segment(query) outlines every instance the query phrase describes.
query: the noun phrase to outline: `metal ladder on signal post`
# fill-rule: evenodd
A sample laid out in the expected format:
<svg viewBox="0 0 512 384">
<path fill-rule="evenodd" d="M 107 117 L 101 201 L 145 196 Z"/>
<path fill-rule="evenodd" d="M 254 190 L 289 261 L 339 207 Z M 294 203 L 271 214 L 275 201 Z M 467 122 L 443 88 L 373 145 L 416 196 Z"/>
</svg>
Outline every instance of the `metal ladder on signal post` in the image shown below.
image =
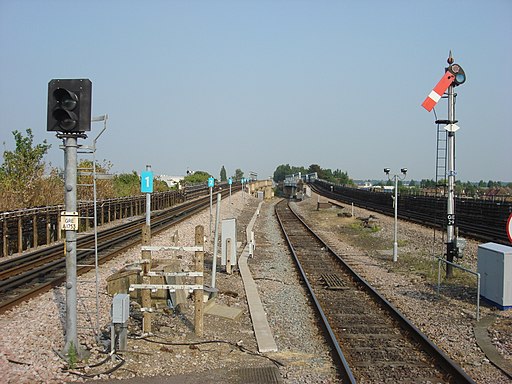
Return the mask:
<svg viewBox="0 0 512 384">
<path fill-rule="evenodd" d="M 436 157 L 435 193 L 436 200 L 441 196 L 446 196 L 447 180 L 447 144 L 448 142 L 447 137 L 448 133 L 440 123 L 436 121 L 437 123 L 436 134 L 437 134 Z M 436 228 L 434 225 L 434 234 L 433 238 L 432 255 L 436 254 L 435 246 L 436 248 Z M 445 241 L 445 229 L 441 230 L 442 241 L 443 245 Z M 437 221 L 437 209 L 434 210 L 434 220 Z"/>
<path fill-rule="evenodd" d="M 77 298 L 78 304 L 82 309 L 76 311 L 83 314 L 86 319 L 82 319 L 81 324 L 77 326 L 77 329 L 87 330 L 91 332 L 96 342 L 99 342 L 100 329 L 99 320 L 99 275 L 98 252 L 98 236 L 97 225 L 98 221 L 97 214 L 97 183 L 96 160 L 95 156 L 97 140 L 105 130 L 108 115 L 104 115 L 93 118 L 92 121 L 104 121 L 104 126 L 102 130 L 93 141 L 93 145 L 82 145 L 77 149 L 79 154 L 92 156 L 91 167 L 77 167 L 77 176 L 87 177 L 91 176 L 92 182 L 77 183 L 77 188 L 92 188 L 93 216 L 89 216 L 89 209 L 84 217 L 80 217 L 81 220 L 85 220 L 86 231 L 88 229 L 90 220 L 93 220 L 94 244 L 94 248 L 78 248 L 77 251 L 94 251 L 94 264 L 77 264 L 77 268 L 82 267 L 89 267 L 94 268 L 95 276 L 93 280 L 87 280 L 82 278 L 77 280 Z M 87 284 L 94 285 L 94 296 L 90 295 L 82 295 L 78 286 Z M 90 307 L 90 300 L 94 302 L 93 306 L 94 320 L 92 317 Z M 80 319 L 77 319 L 77 324 L 80 324 Z"/>
</svg>

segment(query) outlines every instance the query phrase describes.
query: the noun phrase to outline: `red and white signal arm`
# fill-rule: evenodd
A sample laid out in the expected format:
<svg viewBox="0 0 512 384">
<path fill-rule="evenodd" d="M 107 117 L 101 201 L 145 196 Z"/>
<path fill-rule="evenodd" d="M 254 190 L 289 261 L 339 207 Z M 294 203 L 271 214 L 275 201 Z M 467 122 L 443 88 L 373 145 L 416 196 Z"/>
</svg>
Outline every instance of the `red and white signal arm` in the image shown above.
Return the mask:
<svg viewBox="0 0 512 384">
<path fill-rule="evenodd" d="M 507 226 L 506 228 L 509 241 L 512 243 L 512 215 L 511 213 L 507 221 Z"/>
<path fill-rule="evenodd" d="M 424 101 L 422 105 L 426 110 L 430 112 L 441 98 L 444 93 L 452 83 L 454 81 L 455 75 L 450 72 L 451 71 L 446 71 L 444 75 L 438 83 L 433 89 Z"/>
</svg>

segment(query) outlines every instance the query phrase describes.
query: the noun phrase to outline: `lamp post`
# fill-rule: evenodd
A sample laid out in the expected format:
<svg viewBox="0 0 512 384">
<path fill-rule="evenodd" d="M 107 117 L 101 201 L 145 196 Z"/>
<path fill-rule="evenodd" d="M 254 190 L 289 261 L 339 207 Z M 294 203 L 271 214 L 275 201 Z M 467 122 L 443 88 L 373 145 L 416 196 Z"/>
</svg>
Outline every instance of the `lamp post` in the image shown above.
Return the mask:
<svg viewBox="0 0 512 384">
<path fill-rule="evenodd" d="M 393 255 L 393 262 L 397 262 L 398 244 L 397 240 L 398 232 L 398 220 L 397 216 L 398 210 L 398 180 L 404 180 L 407 172 L 407 168 L 401 168 L 401 172 L 403 175 L 403 177 L 397 174 L 393 175 L 394 185 L 394 195 L 393 199 L 394 213 L 394 232 Z M 389 174 L 390 172 L 390 168 L 384 168 L 384 171 L 387 176 L 390 181 L 391 179 Z"/>
</svg>

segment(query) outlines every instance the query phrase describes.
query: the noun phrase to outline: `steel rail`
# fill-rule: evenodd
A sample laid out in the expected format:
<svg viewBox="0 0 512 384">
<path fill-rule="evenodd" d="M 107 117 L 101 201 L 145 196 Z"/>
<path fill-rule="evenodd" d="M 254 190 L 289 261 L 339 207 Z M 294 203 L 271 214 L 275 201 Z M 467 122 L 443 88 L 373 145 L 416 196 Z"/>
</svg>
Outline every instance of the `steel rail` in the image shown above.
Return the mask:
<svg viewBox="0 0 512 384">
<path fill-rule="evenodd" d="M 496 223 L 492 226 L 485 224 L 478 224 L 478 217 L 464 218 L 463 215 L 458 214 L 457 224 L 460 234 L 482 241 L 491 241 L 505 244 L 509 244 L 504 225 L 501 227 Z M 316 184 L 310 184 L 311 189 L 318 194 L 330 199 L 346 203 L 353 203 L 354 205 L 390 216 L 394 215 L 393 208 L 388 205 L 380 204 L 359 198 L 347 197 L 339 193 L 332 192 Z M 399 206 L 398 217 L 401 219 L 436 228 L 443 229 L 445 222 L 443 218 L 445 217 L 444 213 L 437 212 L 427 212 L 429 213 L 418 212 L 413 209 L 400 209 L 400 203 Z"/>
<path fill-rule="evenodd" d="M 63 254 L 63 244 L 58 244 L 50 247 L 51 251 L 45 249 L 31 253 L 28 257 L 32 262 L 36 261 L 37 266 L 0 281 L 0 292 L 2 298 L 0 302 L 0 314 L 26 300 L 61 284 L 65 281 L 65 258 Z M 141 242 L 141 227 L 145 222 L 145 218 L 136 218 L 138 219 L 100 231 L 98 239 L 99 264 L 103 263 L 111 259 L 124 250 Z M 204 196 L 195 200 L 186 202 L 178 206 L 174 206 L 167 210 L 153 213 L 151 227 L 152 235 L 163 231 L 176 224 L 187 219 L 205 208 L 209 205 L 209 196 Z M 78 276 L 94 268 L 90 257 L 94 257 L 94 249 L 77 251 L 78 266 L 77 271 Z M 13 260 L 4 261 L 0 266 L 2 270 L 6 269 L 4 276 L 8 276 L 7 269 L 12 272 L 17 268 L 12 266 L 21 263 L 25 255 Z M 52 253 L 58 257 L 43 265 L 38 265 L 38 253 L 49 259 L 48 253 Z M 93 241 L 93 234 L 82 236 L 77 243 L 77 249 Z M 34 286 L 24 289 L 13 296 L 11 291 L 30 285 Z M 222 195 L 228 194 L 228 190 L 223 190 Z"/>
<path fill-rule="evenodd" d="M 363 289 L 379 303 L 400 325 L 409 334 L 425 349 L 432 358 L 441 365 L 451 379 L 450 382 L 461 383 L 469 383 L 474 384 L 473 380 L 453 361 L 431 341 L 387 300 L 381 295 L 364 279 L 357 274 L 330 246 L 317 234 L 294 212 L 288 204 L 287 207 L 298 223 L 302 226 L 316 239 L 322 244 L 325 248 L 359 284 Z M 308 287 L 308 292 L 311 296 L 320 315 L 331 338 L 333 337 L 334 333 L 328 322 L 319 302 L 316 297 L 305 271 L 302 267 L 291 241 L 285 230 L 282 219 L 279 213 L 279 205 L 286 204 L 284 200 L 275 207 L 276 215 L 286 238 L 290 249 L 294 257 L 303 279 Z M 342 363 L 343 370 L 347 371 L 348 364 L 342 351 L 338 358 Z M 331 342 L 340 345 L 337 341 L 331 340 Z M 338 348 L 335 349 L 339 355 Z"/>
<path fill-rule="evenodd" d="M 339 343 L 329 323 L 320 303 L 317 299 L 312 287 L 301 264 L 290 239 L 284 227 L 281 216 L 279 215 L 276 204 L 275 213 L 284 236 L 288 244 L 288 247 L 294 258 L 303 280 L 307 287 L 308 293 L 313 300 L 314 305 L 322 320 L 321 325 L 327 333 L 329 337 L 328 339 L 329 343 L 334 350 L 336 359 L 341 366 L 340 373 L 345 384 L 346 383 L 356 383 L 355 378 L 344 355 Z M 279 204 L 285 200 L 282 200 Z"/>
</svg>

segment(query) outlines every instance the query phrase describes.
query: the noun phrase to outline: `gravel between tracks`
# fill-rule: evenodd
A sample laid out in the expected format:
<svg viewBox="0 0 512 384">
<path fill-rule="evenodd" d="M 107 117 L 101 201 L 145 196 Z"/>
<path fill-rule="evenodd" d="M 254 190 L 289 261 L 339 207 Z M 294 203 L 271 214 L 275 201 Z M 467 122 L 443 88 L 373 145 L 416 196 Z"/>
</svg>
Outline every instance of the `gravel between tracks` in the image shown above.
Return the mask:
<svg viewBox="0 0 512 384">
<path fill-rule="evenodd" d="M 392 265 L 387 254 L 393 233 L 393 219 L 375 213 L 379 231 L 370 231 L 368 244 L 354 243 L 354 237 L 342 230 L 342 218 L 338 217 L 339 208 L 316 211 L 316 196 L 294 206 L 315 227 L 334 249 L 343 254 L 359 272 L 457 362 L 479 383 L 509 383 L 508 379 L 487 361 L 475 343 L 473 332 L 475 317 L 474 297 L 466 297 L 454 288 L 443 288 L 441 301 L 436 299 L 433 287 L 422 271 L 402 262 L 402 255 L 417 255 L 428 260 L 433 230 L 399 222 L 400 267 Z M 336 383 L 335 369 L 330 362 L 328 347 L 321 342 L 321 333 L 315 324 L 314 315 L 303 289 L 297 282 L 298 276 L 276 222 L 272 218 L 274 201 L 264 203 L 255 227 L 256 241 L 255 257 L 248 261 L 259 290 L 279 351 L 268 356 L 284 364 L 280 369 L 284 383 Z M 154 316 L 153 327 L 156 340 L 175 342 L 193 342 L 205 340 L 222 340 L 224 343 L 200 344 L 192 347 L 151 343 L 142 340 L 128 339 L 128 352 L 123 354 L 126 364 L 112 374 L 110 378 L 169 375 L 226 367 L 259 366 L 272 364 L 266 357 L 242 352 L 236 343 L 251 351 L 257 350 L 242 283 L 238 272 L 230 276 L 220 271 L 217 275 L 218 303 L 242 309 L 242 316 L 234 321 L 206 315 L 203 339 L 195 338 L 193 331 L 193 307 L 191 299 L 180 315 L 166 310 Z M 65 321 L 65 293 L 63 288 L 57 288 L 0 316 L 0 370 L 3 383 L 56 383 L 85 380 L 62 370 L 66 365 L 55 352 L 63 348 Z M 181 246 L 193 245 L 195 225 L 203 225 L 208 232 L 210 218 L 208 209 L 193 218 L 152 239 L 152 245 L 169 245 L 171 235 L 178 229 Z M 254 213 L 258 203 L 255 198 L 233 194 L 231 206 L 223 199 L 220 217 L 237 217 L 239 227 L 245 227 Z M 481 314 L 498 313 L 499 319 L 491 333 L 497 347 L 506 358 L 511 358 L 512 343 L 510 335 L 512 311 L 499 312 L 483 306 Z M 108 276 L 140 258 L 140 248 L 136 247 L 101 267 L 100 281 L 103 289 Z M 102 290 L 100 297 L 100 324 L 105 330 L 109 323 L 111 298 Z M 92 353 L 90 364 L 104 358 L 91 336 L 81 340 Z M 476 243 L 469 240 L 464 263 L 476 270 Z M 140 314 L 134 305 L 128 331 L 140 334 Z M 210 251 L 205 258 L 205 282 L 209 282 L 212 256 Z M 92 374 L 113 367 L 109 362 L 101 367 L 74 371 Z M 191 255 L 181 254 L 183 267 L 191 263 Z M 355 215 L 367 217 L 369 212 L 355 208 Z M 94 275 L 90 273 L 79 279 L 91 279 Z M 206 243 L 211 250 L 213 240 Z M 110 376 L 103 375 L 97 378 L 105 379 Z"/>
</svg>

